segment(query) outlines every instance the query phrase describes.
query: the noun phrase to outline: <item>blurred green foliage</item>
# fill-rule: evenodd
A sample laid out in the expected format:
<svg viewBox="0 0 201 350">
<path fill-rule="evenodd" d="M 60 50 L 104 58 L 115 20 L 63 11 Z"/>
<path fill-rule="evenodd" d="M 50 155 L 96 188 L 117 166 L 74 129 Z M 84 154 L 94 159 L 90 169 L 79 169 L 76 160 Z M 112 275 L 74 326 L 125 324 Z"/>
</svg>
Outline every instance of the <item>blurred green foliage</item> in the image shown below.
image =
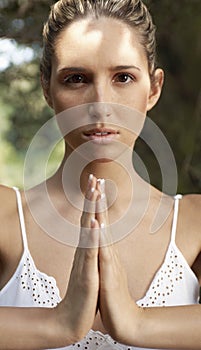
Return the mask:
<svg viewBox="0 0 201 350">
<path fill-rule="evenodd" d="M 201 0 L 146 0 L 158 29 L 157 34 L 158 50 L 158 65 L 164 69 L 166 74 L 164 90 L 160 101 L 149 115 L 160 128 L 167 138 L 169 143 L 173 150 L 178 168 L 179 181 L 178 192 L 184 193 L 195 192 L 201 192 L 201 66 Z M 48 107 L 41 92 L 39 70 L 39 60 L 41 52 L 41 37 L 42 27 L 48 13 L 50 5 L 56 1 L 50 0 L 0 0 L 0 37 L 10 38 L 16 41 L 18 45 L 25 45 L 32 48 L 35 54 L 31 62 L 18 65 L 11 64 L 8 68 L 0 73 L 0 108 L 1 112 L 0 119 L 0 181 L 12 185 L 22 186 L 22 178 L 23 162 L 29 143 L 40 126 L 54 114 Z M 143 141 L 139 139 L 136 146 L 136 151 L 143 160 L 148 170 L 152 183 L 161 189 L 161 178 L 160 169 L 154 156 L 148 146 Z M 55 158 L 59 155 L 56 153 Z"/>
</svg>

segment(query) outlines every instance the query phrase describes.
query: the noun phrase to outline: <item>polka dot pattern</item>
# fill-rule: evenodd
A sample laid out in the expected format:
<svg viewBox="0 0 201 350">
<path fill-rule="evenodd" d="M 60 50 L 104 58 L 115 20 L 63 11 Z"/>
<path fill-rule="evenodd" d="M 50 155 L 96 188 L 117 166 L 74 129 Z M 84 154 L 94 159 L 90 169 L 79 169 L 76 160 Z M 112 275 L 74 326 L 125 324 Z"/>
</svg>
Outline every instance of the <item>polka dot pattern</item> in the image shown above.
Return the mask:
<svg viewBox="0 0 201 350">
<path fill-rule="evenodd" d="M 165 306 L 174 304 L 173 302 L 175 295 L 178 296 L 178 290 L 181 291 L 185 285 L 185 281 L 183 281 L 185 273 L 186 266 L 186 262 L 183 257 L 183 255 L 181 260 L 181 254 L 177 247 L 170 244 L 169 248 L 166 255 L 164 262 L 157 272 L 144 298 L 140 299 L 137 303 L 139 306 L 144 307 Z"/>
<path fill-rule="evenodd" d="M 145 297 L 137 302 L 138 306 L 147 307 L 190 304 L 198 303 L 199 293 L 199 284 L 195 276 L 181 253 L 175 245 L 170 243 L 164 262 L 157 272 L 152 282 L 149 287 Z M 0 294 L 0 305 L 19 306 L 55 307 L 61 300 L 58 288 L 55 279 L 39 271 L 36 267 L 29 251 L 26 249 L 15 273 L 6 287 Z M 115 350 L 139 350 L 140 348 L 120 344 L 115 341 L 108 335 L 104 335 L 100 332 L 95 332 L 91 330 L 83 340 L 75 344 L 63 348 L 60 350 Z M 11 293 L 13 297 L 13 302 L 11 302 Z M 189 284 L 192 288 L 186 288 Z M 10 294 L 10 302 L 9 299 L 9 292 Z"/>
<path fill-rule="evenodd" d="M 56 282 L 54 278 L 46 275 L 38 270 L 37 269 L 32 258 L 30 254 L 28 254 L 24 260 L 23 265 L 21 272 L 17 277 L 20 282 L 21 289 L 24 294 L 29 294 L 35 306 L 51 307 L 55 307 L 59 303 L 60 299 L 59 295 L 59 291 L 56 285 Z"/>
<path fill-rule="evenodd" d="M 176 227 L 178 211 L 178 200 L 176 200 L 173 223 L 173 227 L 171 235 L 171 240 L 165 257 L 164 262 L 157 272 L 147 291 L 146 295 L 136 303 L 140 306 L 161 306 L 182 305 L 195 304 L 199 302 L 199 294 L 200 288 L 198 280 L 180 251 L 175 244 Z M 0 306 L 29 307 L 37 306 L 46 307 L 55 307 L 61 299 L 56 283 L 55 279 L 38 270 L 35 265 L 28 248 L 22 205 L 19 191 L 16 188 L 18 208 L 22 231 L 22 235 L 24 247 L 24 252 L 22 257 L 15 272 L 9 281 L 0 291 Z M 141 350 L 143 349 L 117 343 L 109 335 L 105 335 L 100 332 L 94 332 L 92 329 L 83 340 L 75 344 L 65 347 L 59 350 L 115 350 Z"/>
<path fill-rule="evenodd" d="M 122 344 L 118 343 L 112 339 L 109 335 L 105 335 L 98 331 L 95 331 L 91 330 L 88 334 L 82 341 L 72 345 L 67 348 L 70 350 L 94 350 L 98 349 L 105 350 L 110 350 L 114 349 L 118 350 L 134 350 L 137 348 L 127 346 Z"/>
</svg>

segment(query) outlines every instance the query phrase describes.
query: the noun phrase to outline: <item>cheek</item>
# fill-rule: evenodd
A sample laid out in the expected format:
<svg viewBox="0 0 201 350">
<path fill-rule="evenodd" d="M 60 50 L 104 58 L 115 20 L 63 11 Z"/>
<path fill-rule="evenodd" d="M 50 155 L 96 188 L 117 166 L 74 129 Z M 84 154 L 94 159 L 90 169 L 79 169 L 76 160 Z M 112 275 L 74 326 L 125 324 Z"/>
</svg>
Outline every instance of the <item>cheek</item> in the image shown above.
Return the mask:
<svg viewBox="0 0 201 350">
<path fill-rule="evenodd" d="M 123 92 L 119 95 L 119 103 L 127 106 L 133 109 L 134 109 L 138 110 L 144 114 L 146 114 L 149 100 L 150 90 L 150 81 L 147 77 L 146 79 L 142 79 L 140 82 L 135 85 L 134 85 L 125 91 L 121 91 Z"/>
<path fill-rule="evenodd" d="M 60 112 L 64 111 L 69 108 L 74 106 L 77 104 L 77 100 L 72 92 L 67 91 L 67 89 L 62 85 L 57 82 L 55 77 L 53 75 L 50 84 L 50 94 L 53 108 L 56 114 L 60 113 Z"/>
<path fill-rule="evenodd" d="M 55 111 L 55 113 L 59 113 L 66 110 L 67 109 L 85 104 L 85 103 L 89 102 L 88 100 L 84 94 L 77 94 L 70 92 L 64 91 L 60 91 L 53 94 L 53 100 L 52 98 L 53 103 L 53 107 Z"/>
<path fill-rule="evenodd" d="M 54 88 L 51 93 L 52 99 L 53 107 L 55 111 L 55 113 L 59 113 L 65 110 L 70 107 L 70 100 L 68 94 L 65 93 L 58 89 L 58 90 Z"/>
<path fill-rule="evenodd" d="M 147 93 L 146 95 L 144 91 L 143 90 L 140 94 L 139 90 L 137 93 L 133 92 L 130 94 L 129 99 L 127 95 L 127 98 L 125 102 L 122 100 L 120 102 L 125 105 L 131 108 L 139 111 L 144 114 L 146 114 L 147 110 L 147 107 L 149 99 L 149 95 Z"/>
</svg>

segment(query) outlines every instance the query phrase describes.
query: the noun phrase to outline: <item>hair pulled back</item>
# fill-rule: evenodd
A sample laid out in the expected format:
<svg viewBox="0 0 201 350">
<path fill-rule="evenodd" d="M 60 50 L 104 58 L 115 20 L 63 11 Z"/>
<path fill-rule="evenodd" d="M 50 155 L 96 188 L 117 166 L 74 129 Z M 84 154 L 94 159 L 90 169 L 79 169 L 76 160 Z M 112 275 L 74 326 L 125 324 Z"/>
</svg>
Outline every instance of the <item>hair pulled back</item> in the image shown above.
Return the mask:
<svg viewBox="0 0 201 350">
<path fill-rule="evenodd" d="M 155 67 L 156 54 L 155 29 L 151 16 L 147 8 L 141 0 L 58 0 L 51 8 L 48 20 L 44 26 L 43 33 L 43 53 L 41 61 L 41 73 L 44 81 L 47 85 L 50 80 L 51 74 L 52 58 L 54 54 L 54 48 L 57 36 L 70 24 L 76 20 L 85 18 L 90 16 L 95 18 L 106 17 L 117 19 L 136 29 L 139 35 L 140 41 L 145 51 L 147 57 L 150 77 L 152 77 Z"/>
</svg>

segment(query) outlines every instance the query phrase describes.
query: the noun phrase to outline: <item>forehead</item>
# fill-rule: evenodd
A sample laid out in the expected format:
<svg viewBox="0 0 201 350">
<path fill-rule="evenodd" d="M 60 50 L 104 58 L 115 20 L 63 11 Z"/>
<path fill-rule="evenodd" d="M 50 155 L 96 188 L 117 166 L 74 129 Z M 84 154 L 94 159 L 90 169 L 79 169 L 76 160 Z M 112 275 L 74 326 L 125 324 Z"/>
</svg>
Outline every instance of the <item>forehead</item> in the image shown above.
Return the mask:
<svg viewBox="0 0 201 350">
<path fill-rule="evenodd" d="M 125 60 L 127 59 L 138 60 L 147 64 L 146 56 L 143 48 L 139 41 L 139 37 L 136 30 L 122 21 L 115 19 L 102 17 L 98 19 L 90 18 L 80 19 L 67 26 L 58 36 L 55 45 L 55 58 L 58 60 L 65 60 L 69 59 L 74 60 L 85 61 L 91 59 L 98 60 L 98 58 L 105 61 L 113 59 L 115 61 L 116 59 Z"/>
</svg>

